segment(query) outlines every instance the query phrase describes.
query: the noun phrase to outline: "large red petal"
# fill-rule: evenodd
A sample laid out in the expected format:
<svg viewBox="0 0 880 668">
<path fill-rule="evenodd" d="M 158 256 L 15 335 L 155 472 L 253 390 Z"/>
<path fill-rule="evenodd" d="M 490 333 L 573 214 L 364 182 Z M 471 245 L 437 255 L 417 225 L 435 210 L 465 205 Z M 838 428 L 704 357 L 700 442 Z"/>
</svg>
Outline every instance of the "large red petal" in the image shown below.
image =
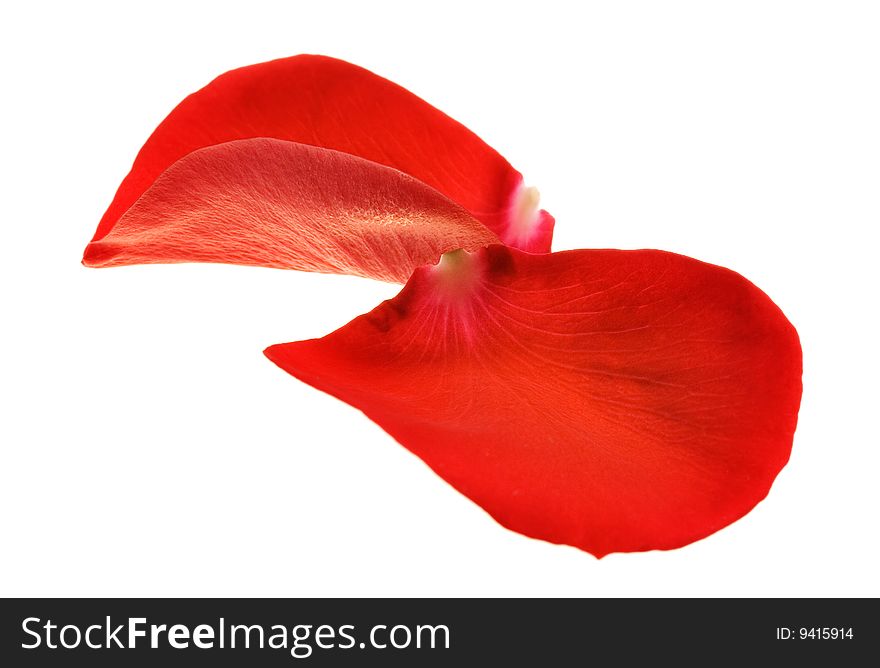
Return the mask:
<svg viewBox="0 0 880 668">
<path fill-rule="evenodd" d="M 536 191 L 523 187 L 522 176 L 505 159 L 468 129 L 401 87 L 350 63 L 322 56 L 302 55 L 232 70 L 183 100 L 149 137 L 99 225 L 94 240 L 102 239 L 136 200 L 172 164 L 194 150 L 237 139 L 264 137 L 282 139 L 338 150 L 396 168 L 427 183 L 467 209 L 506 243 L 534 252 L 549 252 L 553 225 L 552 216 L 537 209 Z"/>
<path fill-rule="evenodd" d="M 662 251 L 583 250 L 532 256 L 496 244 L 471 254 L 461 251 L 446 255 L 438 266 L 419 269 L 398 296 L 322 339 L 272 346 L 265 352 L 272 361 L 300 379 L 359 408 L 459 490 L 483 507 L 503 525 L 532 537 L 577 546 L 600 557 L 610 552 L 676 548 L 705 536 L 741 517 L 765 496 L 790 453 L 801 393 L 801 351 L 796 331 L 766 295 L 735 272 Z"/>
<path fill-rule="evenodd" d="M 382 280 L 404 282 L 416 267 L 437 261 L 443 252 L 461 246 L 472 249 L 497 241 L 495 235 L 461 208 L 427 185 L 399 171 L 348 154 L 287 141 L 263 138 L 230 142 L 201 149 L 186 156 L 162 174 L 102 239 L 89 243 L 83 260 L 89 267 L 162 262 L 219 262 L 360 275 Z"/>
</svg>

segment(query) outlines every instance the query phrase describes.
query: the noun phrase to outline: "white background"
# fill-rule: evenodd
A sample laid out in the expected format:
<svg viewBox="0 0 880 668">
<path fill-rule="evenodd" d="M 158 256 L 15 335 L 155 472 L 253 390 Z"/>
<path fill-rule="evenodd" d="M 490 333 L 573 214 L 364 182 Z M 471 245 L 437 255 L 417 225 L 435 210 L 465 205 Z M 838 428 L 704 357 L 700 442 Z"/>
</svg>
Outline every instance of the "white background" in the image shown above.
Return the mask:
<svg viewBox="0 0 880 668">
<path fill-rule="evenodd" d="M 436 3 L 76 3 L 4 5 L 0 19 L 2 240 L 0 595 L 612 595 L 878 595 L 878 298 L 876 231 L 880 212 L 880 24 L 876 2 L 454 3 Z M 463 122 L 506 156 L 543 194 L 543 204 L 557 217 L 556 247 L 666 248 L 733 268 L 757 283 L 783 308 L 803 338 L 805 391 L 792 458 L 765 502 L 736 524 L 682 550 L 595 558 L 576 550 L 527 539 L 502 528 L 359 413 L 284 374 L 261 356 L 265 345 L 323 335 L 396 293 L 397 287 L 354 278 L 225 266 L 152 266 L 90 271 L 80 265 L 81 252 L 144 139 L 180 99 L 227 69 L 304 51 L 348 59 L 400 83 Z"/>
</svg>

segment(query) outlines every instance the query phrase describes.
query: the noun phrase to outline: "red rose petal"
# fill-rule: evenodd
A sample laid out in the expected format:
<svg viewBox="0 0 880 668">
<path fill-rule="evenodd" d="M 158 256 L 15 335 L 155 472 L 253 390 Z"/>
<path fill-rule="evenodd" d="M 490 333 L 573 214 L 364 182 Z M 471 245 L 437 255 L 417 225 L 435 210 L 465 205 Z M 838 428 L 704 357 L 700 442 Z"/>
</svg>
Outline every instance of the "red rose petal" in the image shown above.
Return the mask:
<svg viewBox="0 0 880 668">
<path fill-rule="evenodd" d="M 266 138 L 234 141 L 201 149 L 183 158 L 161 175 L 103 239 L 88 244 L 83 261 L 90 266 L 111 266 L 137 263 L 180 262 L 216 262 L 353 274 L 389 281 L 405 282 L 415 268 L 436 261 L 443 252 L 462 246 L 472 249 L 497 241 L 492 233 L 460 207 L 430 187 L 402 172 L 344 153 L 285 141 Z"/>
<path fill-rule="evenodd" d="M 472 254 L 458 251 L 445 255 L 438 266 L 419 269 L 398 296 L 322 339 L 272 346 L 265 352 L 272 361 L 298 378 L 357 407 L 505 526 L 535 538 L 577 546 L 598 556 L 613 552 L 676 548 L 706 536 L 744 515 L 767 494 L 772 482 L 789 457 L 801 393 L 801 351 L 796 331 L 765 294 L 733 271 L 661 251 L 584 250 L 532 256 L 496 244 Z"/>
<path fill-rule="evenodd" d="M 265 137 L 281 139 L 347 152 L 403 171 L 432 186 L 471 212 L 504 242 L 534 252 L 549 252 L 554 218 L 537 208 L 536 190 L 524 188 L 521 175 L 505 159 L 465 127 L 401 87 L 350 63 L 322 56 L 301 55 L 229 71 L 181 102 L 148 138 L 99 225 L 93 240 L 104 238 L 126 210 L 177 160 L 200 148 L 244 138 Z"/>
</svg>

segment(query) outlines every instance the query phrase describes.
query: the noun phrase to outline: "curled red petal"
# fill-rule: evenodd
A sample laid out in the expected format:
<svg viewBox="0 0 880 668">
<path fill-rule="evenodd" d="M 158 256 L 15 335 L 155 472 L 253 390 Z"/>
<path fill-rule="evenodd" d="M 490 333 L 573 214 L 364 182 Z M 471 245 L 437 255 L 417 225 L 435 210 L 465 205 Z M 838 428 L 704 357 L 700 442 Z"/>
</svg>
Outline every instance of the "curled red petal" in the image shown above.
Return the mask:
<svg viewBox="0 0 880 668">
<path fill-rule="evenodd" d="M 468 129 L 400 86 L 347 62 L 321 56 L 301 55 L 241 68 L 225 73 L 181 102 L 146 141 L 97 228 L 94 241 L 106 236 L 129 207 L 176 161 L 200 148 L 239 139 L 265 137 L 287 140 L 345 152 L 401 170 L 432 186 L 462 206 L 507 243 L 532 252 L 549 252 L 554 218 L 537 208 L 536 190 L 524 188 L 522 177 L 505 159 Z"/>
<path fill-rule="evenodd" d="M 88 266 L 109 266 L 139 263 L 217 262 L 358 275 L 389 281 L 405 282 L 415 268 L 437 260 L 443 252 L 462 246 L 473 249 L 498 240 L 492 233 L 463 209 L 427 185 L 399 171 L 348 154 L 286 141 L 262 138 L 230 142 L 201 149 L 186 156 L 162 174 L 101 240 L 90 242 L 83 259 Z"/>
<path fill-rule="evenodd" d="M 772 482 L 789 457 L 801 394 L 801 352 L 796 330 L 763 292 L 733 271 L 661 251 L 584 250 L 532 256 L 496 244 L 471 254 L 460 251 L 445 255 L 438 266 L 419 269 L 398 296 L 322 339 L 272 346 L 265 352 L 272 361 L 298 378 L 357 407 L 505 526 L 536 538 L 577 546 L 598 556 L 618 552 L 676 548 L 711 534 L 745 514 L 768 493 Z"/>
</svg>

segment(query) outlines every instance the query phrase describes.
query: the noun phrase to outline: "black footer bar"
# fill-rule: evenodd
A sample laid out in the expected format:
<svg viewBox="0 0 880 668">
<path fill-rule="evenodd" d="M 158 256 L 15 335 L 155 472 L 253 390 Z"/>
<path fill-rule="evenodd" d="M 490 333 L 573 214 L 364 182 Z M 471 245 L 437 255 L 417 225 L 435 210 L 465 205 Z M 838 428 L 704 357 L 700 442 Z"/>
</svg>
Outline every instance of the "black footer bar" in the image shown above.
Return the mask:
<svg viewBox="0 0 880 668">
<path fill-rule="evenodd" d="M 516 665 L 586 665 L 611 658 L 614 665 L 629 665 L 646 660 L 709 665 L 728 661 L 827 660 L 836 665 L 877 655 L 878 615 L 877 600 L 797 599 L 587 599 L 11 599 L 2 601 L 2 666 L 86 665 L 91 666 L 191 666 L 224 664 L 337 666 L 341 665 L 426 666 L 469 665 L 478 661 Z"/>
</svg>

